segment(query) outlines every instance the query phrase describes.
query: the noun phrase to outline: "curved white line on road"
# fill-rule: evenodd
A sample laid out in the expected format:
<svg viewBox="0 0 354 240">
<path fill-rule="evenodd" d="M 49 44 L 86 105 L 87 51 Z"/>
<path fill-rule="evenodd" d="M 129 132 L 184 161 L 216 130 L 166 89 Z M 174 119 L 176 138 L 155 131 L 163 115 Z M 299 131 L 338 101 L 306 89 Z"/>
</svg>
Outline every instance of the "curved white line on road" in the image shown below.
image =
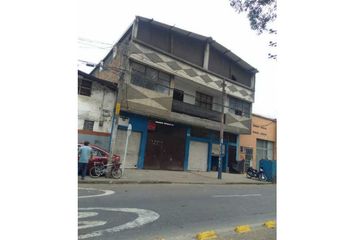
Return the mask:
<svg viewBox="0 0 354 240">
<path fill-rule="evenodd" d="M 137 218 L 133 221 L 126 223 L 122 225 L 107 229 L 101 230 L 96 231 L 88 234 L 80 235 L 79 235 L 78 239 L 83 239 L 100 236 L 105 232 L 109 233 L 122 231 L 123 230 L 135 228 L 154 221 L 158 219 L 160 215 L 153 211 L 144 209 L 130 208 L 79 208 L 79 210 L 102 210 L 106 211 L 123 212 L 133 213 L 138 214 L 138 218 Z"/>
<path fill-rule="evenodd" d="M 83 229 L 93 227 L 99 226 L 103 225 L 107 223 L 106 221 L 79 221 L 78 224 L 79 224 L 78 229 Z"/>
<path fill-rule="evenodd" d="M 105 193 L 95 195 L 79 196 L 77 197 L 80 198 L 85 198 L 98 197 L 110 195 L 114 194 L 115 192 L 111 190 L 102 190 L 91 188 L 79 188 L 77 189 L 87 190 L 102 191 Z"/>
<path fill-rule="evenodd" d="M 95 216 L 99 214 L 96 212 L 79 212 L 78 214 L 78 218 L 85 218 Z"/>
</svg>

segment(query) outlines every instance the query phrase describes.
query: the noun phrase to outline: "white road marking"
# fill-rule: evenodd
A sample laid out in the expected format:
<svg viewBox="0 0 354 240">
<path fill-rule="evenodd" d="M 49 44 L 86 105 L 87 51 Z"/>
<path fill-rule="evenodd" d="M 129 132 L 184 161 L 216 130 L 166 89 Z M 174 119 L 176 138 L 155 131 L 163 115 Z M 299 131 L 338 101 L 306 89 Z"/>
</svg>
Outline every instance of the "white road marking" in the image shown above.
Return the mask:
<svg viewBox="0 0 354 240">
<path fill-rule="evenodd" d="M 115 227 L 102 230 L 95 231 L 91 233 L 82 235 L 79 235 L 78 239 L 83 239 L 100 236 L 104 233 L 107 232 L 107 233 L 118 232 L 123 230 L 135 228 L 154 221 L 158 219 L 160 215 L 153 211 L 144 209 L 130 208 L 79 208 L 79 211 L 92 210 L 114 211 L 115 212 L 125 212 L 138 214 L 138 217 L 133 221 L 124 224 L 119 226 L 115 226 Z"/>
<path fill-rule="evenodd" d="M 261 194 L 246 194 L 244 195 L 213 195 L 212 197 L 216 198 L 221 197 L 242 197 L 257 196 L 261 196 Z"/>
<path fill-rule="evenodd" d="M 78 229 L 83 229 L 93 227 L 99 226 L 103 225 L 107 223 L 106 221 L 79 221 L 78 224 L 79 224 Z"/>
<path fill-rule="evenodd" d="M 78 218 L 85 218 L 98 215 L 98 213 L 96 212 L 79 212 L 78 214 Z"/>
<path fill-rule="evenodd" d="M 102 191 L 105 193 L 93 195 L 82 196 L 78 196 L 78 198 L 87 198 L 96 197 L 105 196 L 109 195 L 114 194 L 114 191 L 110 190 L 102 190 L 91 188 L 79 188 L 77 189 L 87 190 Z"/>
</svg>

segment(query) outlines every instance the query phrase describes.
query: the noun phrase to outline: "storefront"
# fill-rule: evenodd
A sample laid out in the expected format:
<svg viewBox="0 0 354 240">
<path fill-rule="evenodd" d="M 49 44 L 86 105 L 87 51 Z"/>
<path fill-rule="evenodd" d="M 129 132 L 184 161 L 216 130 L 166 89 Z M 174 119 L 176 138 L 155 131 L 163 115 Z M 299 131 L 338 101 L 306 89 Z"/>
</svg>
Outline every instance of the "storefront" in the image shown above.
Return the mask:
<svg viewBox="0 0 354 240">
<path fill-rule="evenodd" d="M 116 152 L 122 156 L 124 156 L 126 130 L 129 123 L 132 124 L 132 133 L 129 140 L 126 162 L 126 168 L 152 169 L 190 171 L 217 171 L 219 155 L 219 132 L 217 131 L 194 127 L 166 121 L 144 117 L 139 115 L 123 112 L 121 116 L 123 118 L 120 122 L 116 147 Z M 222 170 L 226 172 L 230 163 L 238 159 L 237 152 L 237 135 L 225 132 L 224 137 L 224 143 L 222 153 Z"/>
</svg>

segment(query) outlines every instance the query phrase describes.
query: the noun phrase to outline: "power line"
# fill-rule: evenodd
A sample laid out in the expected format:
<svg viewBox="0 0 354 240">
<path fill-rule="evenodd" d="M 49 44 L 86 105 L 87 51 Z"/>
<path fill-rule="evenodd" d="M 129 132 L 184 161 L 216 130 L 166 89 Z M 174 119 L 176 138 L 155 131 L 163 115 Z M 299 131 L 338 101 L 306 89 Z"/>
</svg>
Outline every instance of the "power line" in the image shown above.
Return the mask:
<svg viewBox="0 0 354 240">
<path fill-rule="evenodd" d="M 98 46 L 90 43 L 86 43 L 78 42 L 78 44 L 80 44 L 84 46 L 93 48 L 97 48 L 105 50 L 112 48 L 111 46 L 106 47 L 102 46 Z"/>
<path fill-rule="evenodd" d="M 90 39 L 84 38 L 78 38 L 79 41 L 88 42 L 90 42 L 96 44 L 101 44 L 106 45 L 113 46 L 114 44 L 104 42 Z"/>
</svg>

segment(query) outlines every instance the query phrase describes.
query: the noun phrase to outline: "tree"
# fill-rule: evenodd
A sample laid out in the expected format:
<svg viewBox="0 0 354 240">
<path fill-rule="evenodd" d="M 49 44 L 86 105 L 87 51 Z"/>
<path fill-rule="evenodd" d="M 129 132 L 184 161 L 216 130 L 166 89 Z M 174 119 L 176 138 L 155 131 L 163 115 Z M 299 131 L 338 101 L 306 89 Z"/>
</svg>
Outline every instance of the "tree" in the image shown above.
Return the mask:
<svg viewBox="0 0 354 240">
<path fill-rule="evenodd" d="M 250 22 L 251 29 L 256 30 L 260 35 L 264 31 L 269 31 L 273 29 L 267 29 L 267 24 L 275 20 L 277 16 L 276 9 L 277 11 L 277 4 L 276 0 L 230 0 L 230 4 L 238 13 L 245 12 L 247 13 L 247 16 Z"/>
<path fill-rule="evenodd" d="M 229 0 L 232 7 L 239 13 L 243 12 L 247 13 L 247 16 L 250 22 L 251 29 L 257 31 L 258 34 L 262 34 L 263 32 L 267 32 L 270 34 L 277 34 L 277 31 L 268 27 L 270 23 L 274 21 L 277 17 L 277 0 Z M 278 55 L 274 54 L 268 53 L 268 58 L 272 59 L 276 59 Z M 276 47 L 278 43 L 270 41 L 269 44 L 270 47 Z"/>
</svg>

